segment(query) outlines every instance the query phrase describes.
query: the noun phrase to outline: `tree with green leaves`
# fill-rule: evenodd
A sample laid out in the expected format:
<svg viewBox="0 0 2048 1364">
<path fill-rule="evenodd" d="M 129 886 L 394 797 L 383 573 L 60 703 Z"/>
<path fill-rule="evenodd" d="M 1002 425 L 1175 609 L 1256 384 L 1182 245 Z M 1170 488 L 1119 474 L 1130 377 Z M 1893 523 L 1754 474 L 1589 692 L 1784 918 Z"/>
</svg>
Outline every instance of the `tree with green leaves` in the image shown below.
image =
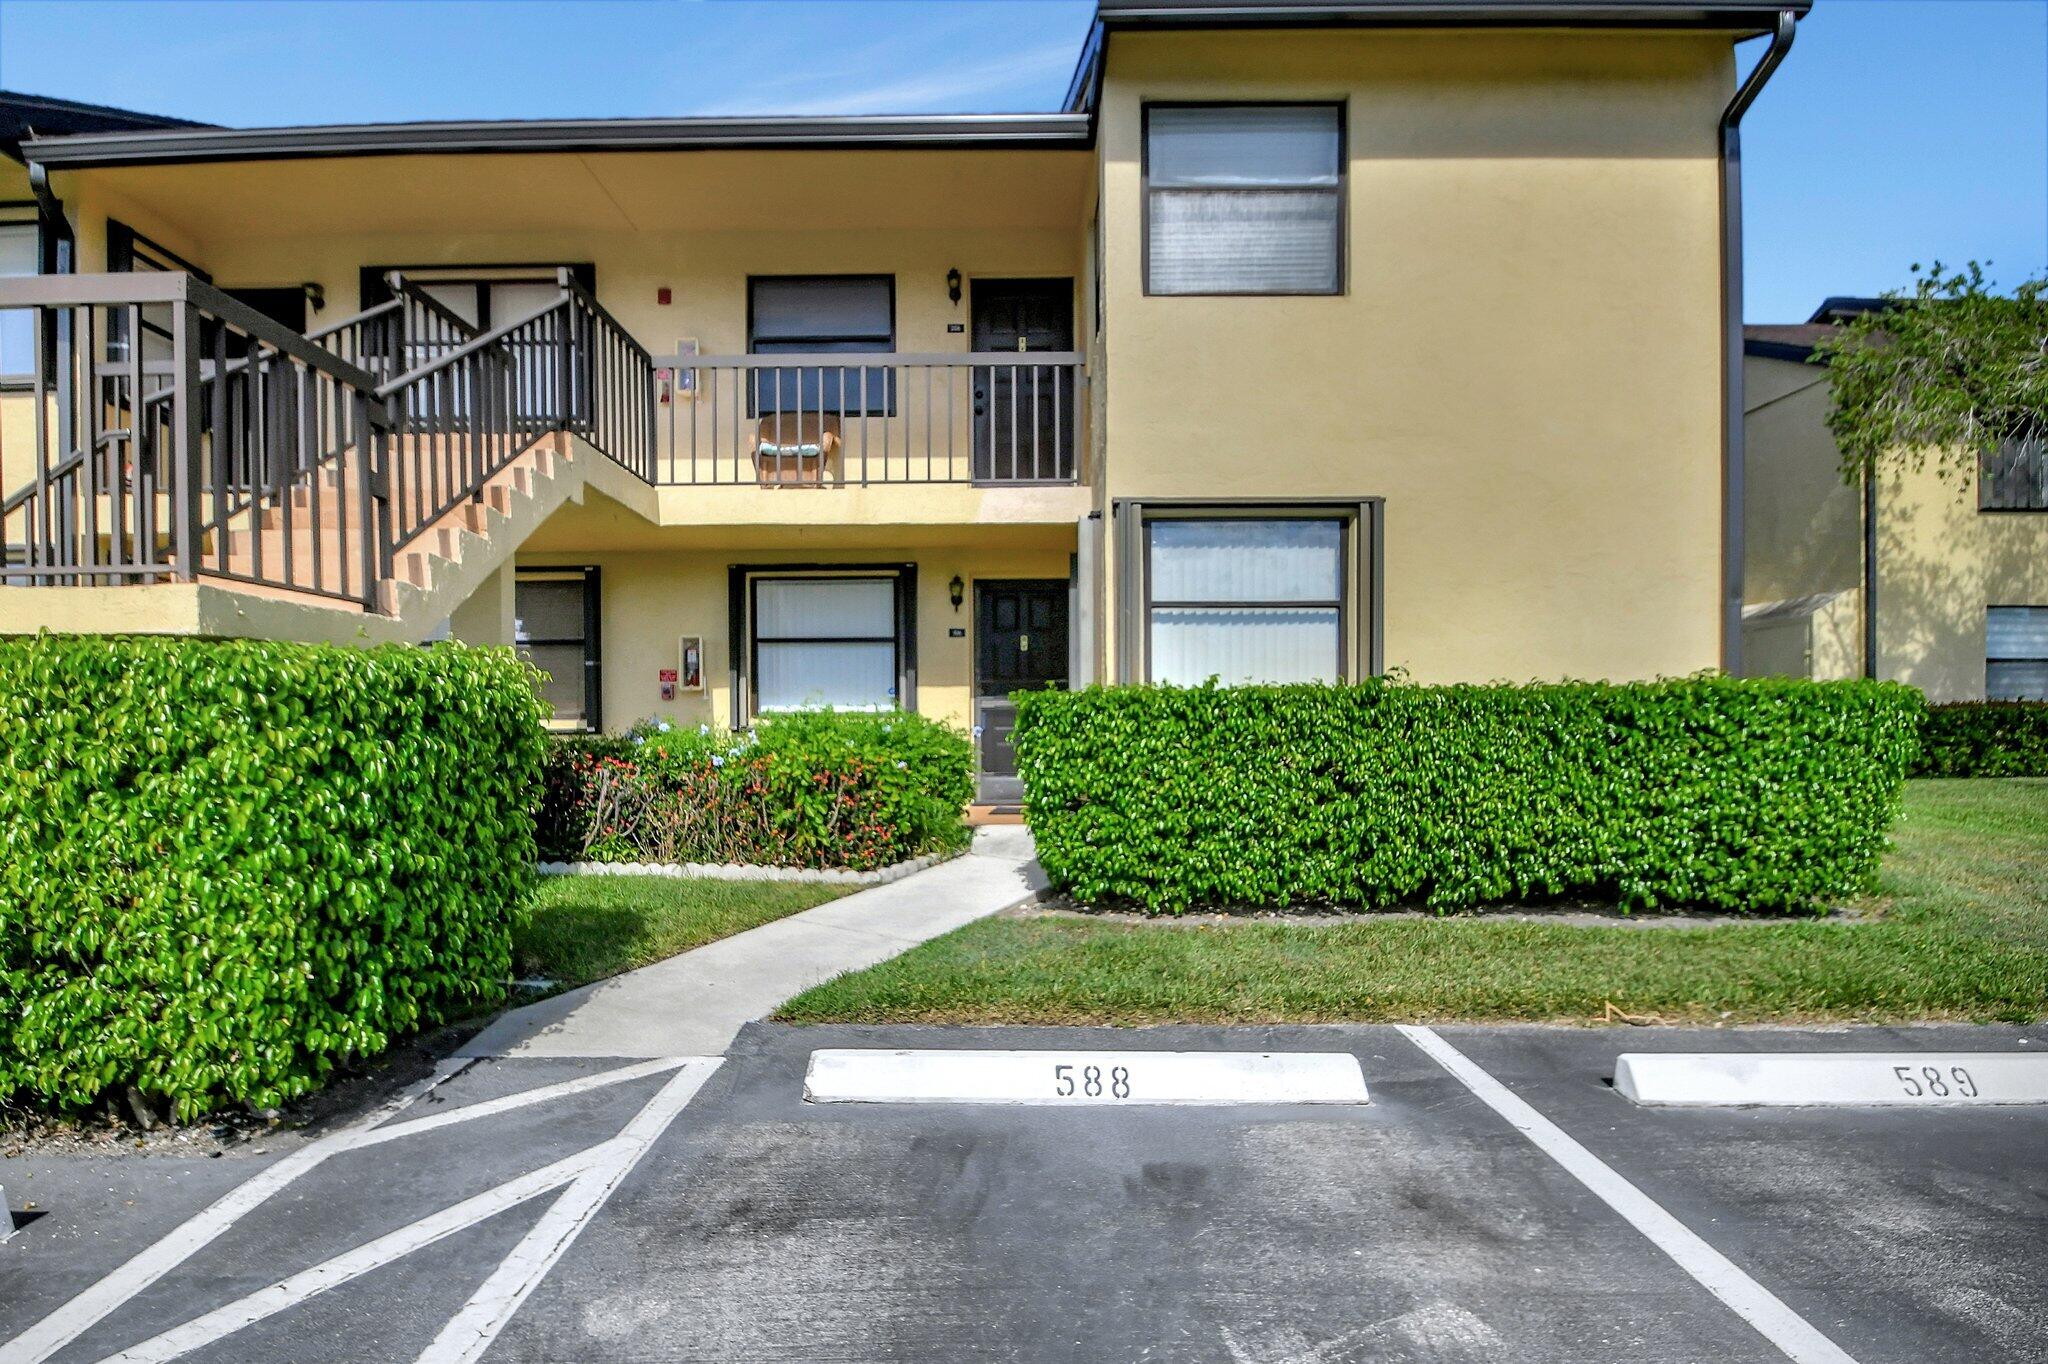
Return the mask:
<svg viewBox="0 0 2048 1364">
<path fill-rule="evenodd" d="M 1997 292 L 1978 262 L 1952 272 L 1936 261 L 1925 270 L 1915 263 L 1913 290 L 1886 293 L 1887 307 L 1858 316 L 1816 347 L 1812 359 L 1831 368 L 1833 403 L 1829 424 L 1843 457 L 1843 475 L 1848 482 L 1888 468 L 1917 472 L 1933 460 L 1938 476 L 1964 479 L 2008 444 L 2048 441 L 2048 277 L 2025 280 L 2009 294 Z"/>
</svg>

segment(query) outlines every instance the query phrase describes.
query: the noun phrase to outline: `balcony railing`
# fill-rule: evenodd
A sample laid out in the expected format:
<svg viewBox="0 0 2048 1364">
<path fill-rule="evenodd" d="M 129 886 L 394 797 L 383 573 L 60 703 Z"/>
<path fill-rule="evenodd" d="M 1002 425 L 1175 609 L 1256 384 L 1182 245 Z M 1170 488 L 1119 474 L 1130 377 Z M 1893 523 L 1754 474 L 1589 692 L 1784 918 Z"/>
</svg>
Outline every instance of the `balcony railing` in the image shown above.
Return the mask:
<svg viewBox="0 0 2048 1364">
<path fill-rule="evenodd" d="M 659 484 L 813 488 L 902 484 L 1034 485 L 1075 483 L 1082 475 L 1086 407 L 1082 356 L 1075 352 L 999 352 L 920 354 L 815 353 L 656 357 L 658 430 L 651 481 Z"/>
</svg>

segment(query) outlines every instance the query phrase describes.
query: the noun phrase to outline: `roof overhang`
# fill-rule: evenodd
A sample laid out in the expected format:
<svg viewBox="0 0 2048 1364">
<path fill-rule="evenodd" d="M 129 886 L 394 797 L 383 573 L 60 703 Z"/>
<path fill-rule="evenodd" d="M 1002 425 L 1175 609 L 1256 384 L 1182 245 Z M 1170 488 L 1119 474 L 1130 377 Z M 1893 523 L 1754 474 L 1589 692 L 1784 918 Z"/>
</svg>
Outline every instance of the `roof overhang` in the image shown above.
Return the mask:
<svg viewBox="0 0 2048 1364">
<path fill-rule="evenodd" d="M 1757 35 L 1769 33 L 1779 12 L 1790 9 L 1802 16 L 1810 9 L 1811 0 L 1098 0 L 1098 19 L 1110 28 L 1223 26 L 1314 27 L 1365 25 L 1433 26 L 1644 27 L 1724 28 Z"/>
<path fill-rule="evenodd" d="M 1084 45 L 1063 106 L 1069 110 L 1092 109 L 1100 86 L 1105 35 L 1117 31 L 1229 28 L 1432 27 L 1629 28 L 1715 29 L 1741 39 L 1770 33 L 1780 12 L 1790 10 L 1803 19 L 1813 0 L 1098 0 L 1096 21 Z"/>
<path fill-rule="evenodd" d="M 1091 118 L 1082 112 L 996 115 L 542 120 L 399 123 L 238 129 L 195 128 L 97 133 L 33 139 L 24 143 L 25 156 L 53 170 L 115 165 L 398 155 L 518 152 L 598 152 L 769 149 L 996 149 L 1080 149 L 1091 145 Z"/>
</svg>

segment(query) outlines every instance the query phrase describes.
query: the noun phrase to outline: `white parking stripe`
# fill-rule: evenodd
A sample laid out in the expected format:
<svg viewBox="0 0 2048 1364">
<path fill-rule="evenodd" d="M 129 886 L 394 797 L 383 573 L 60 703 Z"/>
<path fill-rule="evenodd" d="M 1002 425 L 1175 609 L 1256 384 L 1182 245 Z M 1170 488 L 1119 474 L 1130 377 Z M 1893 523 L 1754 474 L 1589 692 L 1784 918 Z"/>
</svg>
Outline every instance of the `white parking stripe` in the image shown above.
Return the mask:
<svg viewBox="0 0 2048 1364">
<path fill-rule="evenodd" d="M 616 1158 L 615 1138 L 536 1171 L 501 1184 L 148 1339 L 103 1360 L 99 1364 L 162 1364 L 253 1324 L 581 1176 L 594 1165 Z"/>
<path fill-rule="evenodd" d="M 472 1063 L 468 1058 L 443 1061 L 426 1081 L 350 1125 L 272 1163 L 1 1347 L 0 1358 L 12 1364 L 39 1364 L 232 1227 L 242 1217 L 332 1155 L 346 1149 L 357 1136 L 383 1122 Z"/>
<path fill-rule="evenodd" d="M 349 1144 L 349 1149 L 356 1149 L 573 1095 L 654 1075 L 686 1065 L 694 1058 L 677 1057 L 651 1060 L 464 1106 L 454 1110 L 390 1124 L 360 1133 Z"/>
<path fill-rule="evenodd" d="M 416 1364 L 472 1364 L 482 1356 L 514 1314 L 641 1158 L 723 1061 L 717 1057 L 695 1061 L 670 1081 L 614 1140 L 619 1153 L 613 1160 L 578 1177 L 417 1358 Z"/>
<path fill-rule="evenodd" d="M 1855 1360 L 1646 1195 L 1429 1028 L 1401 1024 L 1399 1031 L 1644 1235 L 1681 1268 L 1744 1319 L 1795 1364 L 1855 1364 Z"/>
</svg>

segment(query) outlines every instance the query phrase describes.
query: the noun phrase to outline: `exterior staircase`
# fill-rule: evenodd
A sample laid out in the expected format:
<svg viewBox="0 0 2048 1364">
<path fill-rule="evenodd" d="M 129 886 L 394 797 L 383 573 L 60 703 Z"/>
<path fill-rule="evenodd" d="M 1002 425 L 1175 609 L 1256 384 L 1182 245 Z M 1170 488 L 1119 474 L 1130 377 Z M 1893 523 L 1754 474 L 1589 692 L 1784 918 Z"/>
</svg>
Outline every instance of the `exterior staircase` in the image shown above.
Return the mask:
<svg viewBox="0 0 2048 1364">
<path fill-rule="evenodd" d="M 557 298 L 526 316 L 481 334 L 395 274 L 392 299 L 304 337 L 186 275 L 107 275 L 0 280 L 0 308 L 34 308 L 43 335 L 58 339 L 54 364 L 38 354 L 32 476 L 0 504 L 0 595 L 22 588 L 195 587 L 251 603 L 212 614 L 232 633 L 291 635 L 306 630 L 305 607 L 358 618 L 360 638 L 425 638 L 565 502 L 580 497 L 590 459 L 614 461 L 643 480 L 651 476 L 655 373 L 647 353 L 563 271 Z"/>
</svg>

